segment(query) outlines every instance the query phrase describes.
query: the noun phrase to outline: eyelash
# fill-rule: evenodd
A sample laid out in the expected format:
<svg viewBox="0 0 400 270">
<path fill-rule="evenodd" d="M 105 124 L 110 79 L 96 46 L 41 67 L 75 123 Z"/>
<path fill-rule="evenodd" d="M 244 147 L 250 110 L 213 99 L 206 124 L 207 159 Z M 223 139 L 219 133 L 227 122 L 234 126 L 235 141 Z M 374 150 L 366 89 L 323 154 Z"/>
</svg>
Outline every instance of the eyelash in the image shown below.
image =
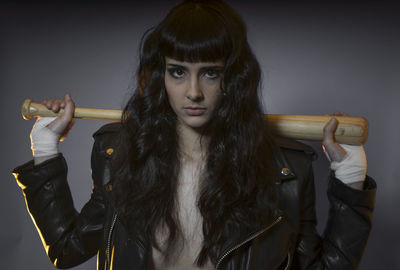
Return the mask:
<svg viewBox="0 0 400 270">
<path fill-rule="evenodd" d="M 208 78 L 213 79 L 218 79 L 220 76 L 220 71 L 212 69 L 210 69 L 206 71 L 205 74 L 210 73 L 208 72 L 212 72 L 213 75 L 210 77 Z"/>
<path fill-rule="evenodd" d="M 167 70 L 170 75 L 174 78 L 177 79 L 181 79 L 184 75 L 185 71 L 183 69 L 179 68 L 168 68 Z M 207 69 L 203 74 L 207 76 L 207 75 L 210 71 L 212 73 L 211 77 L 208 77 L 208 79 L 215 80 L 213 79 L 218 79 L 220 76 L 220 71 L 212 69 Z M 176 72 L 178 71 L 183 72 L 183 74 L 181 75 L 177 75 Z"/>
<path fill-rule="evenodd" d="M 183 75 L 179 76 L 176 75 L 176 72 L 179 71 L 183 72 L 184 74 L 184 71 L 180 68 L 168 68 L 168 71 L 171 76 L 176 79 L 179 79 L 183 77 Z"/>
</svg>

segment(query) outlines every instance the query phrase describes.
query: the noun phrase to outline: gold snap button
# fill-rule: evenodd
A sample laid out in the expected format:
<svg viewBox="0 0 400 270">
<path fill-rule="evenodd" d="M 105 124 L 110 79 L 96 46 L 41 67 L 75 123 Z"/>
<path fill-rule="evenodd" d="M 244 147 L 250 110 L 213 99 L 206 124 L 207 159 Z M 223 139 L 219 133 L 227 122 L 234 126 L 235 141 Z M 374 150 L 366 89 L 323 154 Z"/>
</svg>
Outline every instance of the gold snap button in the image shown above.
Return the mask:
<svg viewBox="0 0 400 270">
<path fill-rule="evenodd" d="M 108 148 L 106 151 L 106 152 L 108 155 L 112 155 L 114 151 L 114 149 L 112 148 Z"/>
<path fill-rule="evenodd" d="M 291 173 L 290 169 L 285 167 L 283 169 L 282 167 L 281 173 L 282 175 L 287 176 Z"/>
</svg>

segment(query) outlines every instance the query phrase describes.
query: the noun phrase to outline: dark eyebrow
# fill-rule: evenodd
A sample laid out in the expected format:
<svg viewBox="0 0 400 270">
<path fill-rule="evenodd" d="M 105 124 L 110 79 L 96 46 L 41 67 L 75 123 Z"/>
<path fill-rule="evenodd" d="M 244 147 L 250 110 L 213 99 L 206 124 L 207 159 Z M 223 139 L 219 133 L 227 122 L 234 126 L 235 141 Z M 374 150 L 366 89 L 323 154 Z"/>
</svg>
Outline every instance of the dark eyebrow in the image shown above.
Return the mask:
<svg viewBox="0 0 400 270">
<path fill-rule="evenodd" d="M 184 66 L 176 64 L 172 64 L 170 63 L 166 65 L 168 66 L 178 68 L 185 69 L 183 70 L 187 70 L 188 69 Z"/>
<path fill-rule="evenodd" d="M 202 70 L 202 71 L 211 69 L 219 71 L 223 70 L 224 67 L 219 65 L 213 65 L 209 66 L 205 66 L 199 69 L 201 70 Z"/>
</svg>

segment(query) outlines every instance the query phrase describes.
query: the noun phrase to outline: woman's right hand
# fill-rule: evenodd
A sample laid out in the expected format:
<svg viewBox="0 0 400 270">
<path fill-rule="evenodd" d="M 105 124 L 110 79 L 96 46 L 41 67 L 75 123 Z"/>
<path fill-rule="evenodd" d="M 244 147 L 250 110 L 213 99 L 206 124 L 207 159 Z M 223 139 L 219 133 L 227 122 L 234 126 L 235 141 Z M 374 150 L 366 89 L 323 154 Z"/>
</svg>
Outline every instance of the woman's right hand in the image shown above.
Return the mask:
<svg viewBox="0 0 400 270">
<path fill-rule="evenodd" d="M 58 155 L 58 143 L 65 138 L 75 122 L 73 116 L 74 115 L 75 105 L 69 94 L 66 94 L 63 100 L 43 100 L 42 103 L 44 105 L 50 110 L 56 113 L 60 111 L 60 109 L 64 109 L 64 111 L 59 117 L 42 117 L 38 118 L 33 127 L 30 135 L 31 141 L 31 147 L 34 158 L 35 165 L 36 165 L 46 160 L 54 157 Z"/>
<path fill-rule="evenodd" d="M 51 110 L 55 113 L 59 113 L 60 109 L 64 109 L 63 114 L 57 117 L 54 121 L 50 122 L 47 126 L 50 130 L 59 135 L 60 141 L 63 141 L 66 137 L 69 131 L 72 127 L 74 123 L 73 114 L 74 116 L 75 105 L 70 95 L 71 94 L 66 94 L 63 100 L 43 100 L 42 103 L 44 105 L 50 110 Z"/>
</svg>

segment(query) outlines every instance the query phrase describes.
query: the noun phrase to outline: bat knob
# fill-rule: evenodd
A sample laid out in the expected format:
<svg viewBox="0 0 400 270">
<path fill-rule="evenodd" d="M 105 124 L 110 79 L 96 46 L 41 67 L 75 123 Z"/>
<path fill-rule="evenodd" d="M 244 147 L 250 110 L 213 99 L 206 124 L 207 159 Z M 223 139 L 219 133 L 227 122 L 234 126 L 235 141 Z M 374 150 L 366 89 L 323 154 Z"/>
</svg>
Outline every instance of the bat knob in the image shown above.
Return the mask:
<svg viewBox="0 0 400 270">
<path fill-rule="evenodd" d="M 26 99 L 23 104 L 21 108 L 21 112 L 22 116 L 25 120 L 29 120 L 33 118 L 33 116 L 32 116 L 30 111 L 30 107 L 32 100 L 30 99 Z"/>
</svg>

